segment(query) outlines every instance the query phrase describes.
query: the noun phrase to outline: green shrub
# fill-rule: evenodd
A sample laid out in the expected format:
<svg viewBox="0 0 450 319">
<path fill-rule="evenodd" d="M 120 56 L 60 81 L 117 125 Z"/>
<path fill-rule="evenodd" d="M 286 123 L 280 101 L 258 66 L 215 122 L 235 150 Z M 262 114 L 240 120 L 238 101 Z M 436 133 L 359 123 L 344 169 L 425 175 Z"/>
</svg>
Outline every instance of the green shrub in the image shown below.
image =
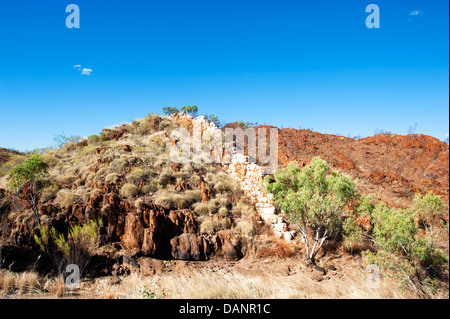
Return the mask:
<svg viewBox="0 0 450 319">
<path fill-rule="evenodd" d="M 37 205 L 38 197 L 44 177 L 48 174 L 48 164 L 44 162 L 42 157 L 39 155 L 34 155 L 21 164 L 16 166 L 10 171 L 8 184 L 10 188 L 12 188 L 19 197 L 26 200 L 31 206 L 39 225 L 40 225 L 40 217 Z M 29 188 L 29 192 L 25 193 L 21 191 L 25 188 Z"/>
<path fill-rule="evenodd" d="M 98 247 L 99 243 L 99 232 L 103 224 L 101 220 L 92 220 L 83 226 L 75 225 L 70 228 L 66 239 L 64 235 L 57 232 L 54 227 L 43 226 L 39 227 L 39 234 L 34 234 L 34 240 L 42 250 L 51 258 L 60 274 L 65 270 L 67 265 L 71 264 L 75 264 L 79 267 L 81 275 Z"/>
<path fill-rule="evenodd" d="M 163 114 L 164 114 L 168 116 L 172 115 L 173 114 L 179 113 L 179 110 L 175 107 L 163 107 Z"/>
<path fill-rule="evenodd" d="M 308 259 L 312 261 L 328 238 L 340 230 L 341 219 L 345 208 L 356 196 L 356 183 L 349 177 L 334 171 L 330 173 L 326 162 L 317 157 L 312 159 L 311 163 L 301 169 L 297 162 L 291 162 L 287 168 L 274 173 L 275 181 L 266 176 L 265 181 L 266 190 L 274 196 L 274 202 L 277 207 L 284 211 L 287 219 L 297 227 L 306 245 L 306 254 Z M 311 252 L 309 247 L 310 239 L 314 242 Z M 309 230 L 314 232 L 313 238 L 308 237 Z"/>
<path fill-rule="evenodd" d="M 426 195 L 417 194 L 414 199 L 411 209 L 416 219 L 420 226 L 424 228 L 429 236 L 430 245 L 434 242 L 436 236 L 439 232 L 440 229 L 443 229 L 444 224 L 443 220 L 445 215 L 448 215 L 448 207 L 440 196 L 436 195 L 429 191 Z"/>
<path fill-rule="evenodd" d="M 377 264 L 381 268 L 398 276 L 406 279 L 416 288 L 414 281 L 421 283 L 426 277 L 435 275 L 440 272 L 441 266 L 449 262 L 443 252 L 433 247 L 427 239 L 420 233 L 413 215 L 409 212 L 401 209 L 389 208 L 383 204 L 378 204 L 373 213 L 373 221 L 374 225 L 373 234 L 374 242 L 377 249 L 377 253 L 368 253 L 368 258 L 369 262 Z"/>
<path fill-rule="evenodd" d="M 352 252 L 355 245 L 361 243 L 364 239 L 364 234 L 361 228 L 356 223 L 355 219 L 353 217 L 349 217 L 347 218 L 346 218 L 343 224 L 343 230 L 344 248 L 351 252 Z"/>
</svg>

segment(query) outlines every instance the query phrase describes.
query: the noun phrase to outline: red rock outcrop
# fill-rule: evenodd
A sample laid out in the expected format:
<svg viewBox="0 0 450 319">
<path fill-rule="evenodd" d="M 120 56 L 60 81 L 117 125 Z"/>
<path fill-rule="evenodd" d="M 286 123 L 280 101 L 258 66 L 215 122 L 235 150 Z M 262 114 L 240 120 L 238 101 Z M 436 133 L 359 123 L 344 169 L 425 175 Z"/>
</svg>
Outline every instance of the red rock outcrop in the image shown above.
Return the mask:
<svg viewBox="0 0 450 319">
<path fill-rule="evenodd" d="M 290 128 L 278 130 L 278 155 L 279 167 L 285 167 L 291 161 L 298 161 L 302 167 L 309 163 L 313 157 L 319 156 L 326 161 L 332 167 L 360 180 L 359 189 L 364 193 L 373 193 L 382 201 L 392 206 L 405 208 L 409 206 L 416 193 L 425 193 L 429 191 L 442 196 L 448 204 L 449 198 L 449 145 L 433 137 L 420 134 L 412 134 L 404 136 L 393 134 L 382 134 L 356 140 L 352 138 L 327 134 L 323 134 L 309 130 L 298 130 Z M 254 127 L 257 133 L 259 128 L 273 128 L 273 126 L 262 125 Z M 231 123 L 223 127 L 241 127 L 240 123 Z"/>
</svg>

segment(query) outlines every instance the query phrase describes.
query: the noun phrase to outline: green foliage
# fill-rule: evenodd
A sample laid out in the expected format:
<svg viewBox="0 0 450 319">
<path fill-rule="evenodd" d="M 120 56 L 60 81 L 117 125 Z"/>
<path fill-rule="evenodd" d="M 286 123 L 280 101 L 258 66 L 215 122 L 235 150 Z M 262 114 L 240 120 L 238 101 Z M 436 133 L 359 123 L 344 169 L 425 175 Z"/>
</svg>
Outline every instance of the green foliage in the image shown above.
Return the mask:
<svg viewBox="0 0 450 319">
<path fill-rule="evenodd" d="M 221 123 L 219 118 L 216 115 L 212 114 L 210 115 L 205 115 L 205 119 L 213 123 L 218 127 L 220 128 L 221 127 Z"/>
<path fill-rule="evenodd" d="M 163 114 L 164 114 L 168 116 L 172 115 L 173 114 L 179 113 L 180 111 L 175 107 L 163 107 Z"/>
<path fill-rule="evenodd" d="M 344 234 L 343 237 L 344 241 L 343 245 L 348 251 L 352 252 L 355 245 L 361 243 L 364 239 L 364 234 L 361 228 L 356 223 L 355 219 L 352 217 L 347 217 L 342 225 Z"/>
<path fill-rule="evenodd" d="M 45 176 L 48 172 L 48 164 L 44 162 L 41 156 L 37 154 L 26 160 L 23 164 L 15 166 L 10 172 L 9 177 L 10 177 L 9 184 L 11 188 L 15 189 L 16 193 L 20 195 L 20 190 L 23 188 L 29 188 L 29 195 L 25 199 L 30 203 L 39 225 L 40 223 L 40 218 L 37 205 L 38 196 L 41 185 Z"/>
<path fill-rule="evenodd" d="M 411 209 L 419 223 L 429 232 L 431 236 L 434 235 L 435 230 L 437 226 L 443 224 L 443 218 L 446 213 L 448 214 L 448 207 L 440 196 L 436 195 L 429 191 L 426 195 L 418 194 L 415 197 Z"/>
<path fill-rule="evenodd" d="M 104 225 L 101 220 L 92 220 L 84 225 L 75 225 L 70 228 L 66 238 L 63 233 L 58 233 L 54 227 L 50 227 L 46 225 L 39 227 L 39 234 L 34 234 L 34 239 L 36 243 L 52 260 L 60 273 L 64 270 L 67 265 L 72 264 L 76 264 L 80 269 L 80 273 L 82 273 L 99 244 L 99 236 L 100 228 Z"/>
<path fill-rule="evenodd" d="M 158 294 L 154 291 L 157 289 L 152 289 L 145 285 L 144 285 L 140 292 L 139 291 L 139 296 L 143 299 L 162 299 L 166 297 L 166 292 L 164 291 L 160 294 Z M 154 286 L 156 286 L 155 283 Z"/>
<path fill-rule="evenodd" d="M 250 127 L 255 126 L 255 124 L 251 122 L 245 121 L 238 121 L 237 123 L 242 129 L 246 129 Z"/>
<path fill-rule="evenodd" d="M 191 106 L 187 105 L 188 106 L 184 106 L 181 108 L 181 112 L 188 114 L 189 114 L 195 117 L 198 111 L 198 107 L 195 105 Z"/>
<path fill-rule="evenodd" d="M 34 155 L 22 164 L 15 167 L 10 171 L 9 178 L 10 176 L 9 185 L 16 190 L 25 186 L 36 186 L 36 183 L 42 181 L 47 173 L 48 168 L 48 164 L 45 163 L 40 155 Z"/>
<path fill-rule="evenodd" d="M 356 196 L 356 184 L 351 178 L 334 171 L 328 174 L 328 166 L 326 162 L 317 157 L 312 159 L 311 163 L 301 170 L 296 162 L 291 162 L 287 168 L 279 171 L 274 174 L 275 181 L 271 181 L 270 177 L 266 176 L 265 181 L 265 185 L 268 192 L 274 195 L 274 202 L 276 206 L 283 210 L 288 220 L 298 227 L 307 244 L 307 254 L 312 261 L 325 240 L 332 234 L 340 228 L 340 219 L 346 206 Z M 309 252 L 309 246 L 308 229 L 312 229 L 315 233 L 315 243 L 310 255 Z M 314 250 L 317 244 L 319 244 L 317 251 Z"/>
<path fill-rule="evenodd" d="M 425 278 L 436 274 L 440 271 L 440 266 L 449 263 L 443 252 L 434 248 L 426 238 L 419 233 L 419 229 L 414 217 L 410 212 L 401 209 L 389 208 L 383 204 L 378 204 L 374 210 L 372 219 L 374 224 L 373 237 L 377 252 L 368 254 L 368 261 L 377 264 L 382 268 L 398 276 L 408 279 L 409 282 L 413 284 L 413 278 L 420 282 Z"/>
<path fill-rule="evenodd" d="M 374 200 L 373 195 L 366 196 L 364 195 L 360 195 L 358 199 L 358 207 L 357 205 L 356 212 L 357 216 L 366 217 L 370 217 L 372 214 L 374 210 L 376 205 Z"/>
</svg>

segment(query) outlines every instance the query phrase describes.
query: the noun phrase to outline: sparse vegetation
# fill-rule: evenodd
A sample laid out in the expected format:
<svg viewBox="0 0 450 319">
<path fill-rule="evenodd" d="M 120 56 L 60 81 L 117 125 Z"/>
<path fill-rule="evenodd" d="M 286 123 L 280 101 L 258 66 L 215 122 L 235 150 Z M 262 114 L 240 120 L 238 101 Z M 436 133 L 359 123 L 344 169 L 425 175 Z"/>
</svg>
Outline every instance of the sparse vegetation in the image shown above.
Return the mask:
<svg viewBox="0 0 450 319">
<path fill-rule="evenodd" d="M 28 240 L 21 232 L 24 228 L 28 237 L 33 240 L 51 257 L 60 274 L 69 261 L 85 265 L 94 253 L 112 258 L 124 247 L 118 230 L 111 231 L 109 224 L 102 228 L 101 220 L 74 225 L 79 216 L 99 217 L 108 222 L 120 211 L 119 218 L 131 218 L 148 229 L 151 222 L 147 213 L 155 204 L 174 211 L 177 219 L 172 235 L 194 230 L 199 241 L 208 241 L 208 248 L 221 249 L 230 243 L 245 256 L 249 255 L 252 263 L 260 263 L 254 269 L 275 267 L 286 262 L 279 274 L 253 277 L 236 272 L 208 271 L 174 271 L 164 268 L 172 261 L 164 260 L 163 275 L 154 268 L 154 276 L 141 277 L 116 260 L 127 276 L 117 275 L 121 282 L 112 286 L 95 277 L 89 285 L 96 288 L 83 291 L 110 298 L 207 298 L 334 297 L 441 297 L 441 278 L 446 276 L 448 257 L 440 249 L 448 249 L 442 238 L 448 233 L 448 208 L 442 198 L 431 193 L 416 196 L 410 209 L 390 208 L 372 198 L 357 194 L 355 180 L 331 170 L 325 162 L 316 158 L 303 169 L 294 163 L 265 180 L 268 191 L 274 195 L 275 204 L 290 223 L 298 227 L 294 244 L 275 237 L 271 227 L 260 220 L 253 205 L 240 189 L 239 184 L 218 165 L 198 164 L 172 165 L 167 150 L 171 147 L 170 132 L 179 125 L 192 128 L 177 116 L 167 117 L 151 114 L 146 117 L 90 137 L 86 142 L 62 135 L 57 149 L 47 151 L 39 156 L 46 165 L 46 171 L 37 184 L 41 227 L 32 224 L 35 214 L 30 207 L 19 211 L 11 207 L 11 194 L 0 189 L 0 212 L 11 228 L 0 229 L 3 244 L 5 238 L 14 244 Z M 65 293 L 64 276 L 42 277 L 33 272 L 18 274 L 1 268 L 0 273 L 0 293 L 15 294 L 50 294 L 61 298 Z M 344 267 L 364 268 L 365 263 L 375 263 L 382 270 L 382 288 L 376 291 L 365 288 L 364 273 L 345 272 Z M 333 276 L 328 271 L 319 284 L 310 279 L 311 260 L 323 268 L 334 262 L 333 256 L 343 251 L 345 256 L 335 261 L 346 265 Z M 0 188 L 4 187 L 11 170 L 36 154 L 11 153 L 0 167 Z M 164 109 L 166 116 L 177 113 L 198 114 L 196 105 Z M 122 207 L 131 207 L 132 216 L 122 215 Z M 204 117 L 219 126 L 219 119 L 212 115 Z M 100 229 L 107 246 L 99 247 Z M 239 126 L 246 127 L 258 124 L 240 122 Z M 2 263 L 2 252 L 0 247 L 0 268 Z M 404 289 L 406 283 L 414 290 Z M 285 272 L 292 279 L 287 282 Z M 380 134 L 390 133 L 378 130 Z M 177 261 L 177 267 L 184 265 Z"/>
</svg>

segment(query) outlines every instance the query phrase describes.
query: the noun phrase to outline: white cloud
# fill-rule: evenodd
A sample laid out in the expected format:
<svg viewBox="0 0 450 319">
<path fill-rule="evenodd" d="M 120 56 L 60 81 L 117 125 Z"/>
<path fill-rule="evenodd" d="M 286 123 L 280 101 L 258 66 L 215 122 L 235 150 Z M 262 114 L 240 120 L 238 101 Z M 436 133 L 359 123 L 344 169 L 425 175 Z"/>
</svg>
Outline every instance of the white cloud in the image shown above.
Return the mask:
<svg viewBox="0 0 450 319">
<path fill-rule="evenodd" d="M 417 10 L 413 10 L 408 14 L 413 17 L 423 15 L 423 12 L 421 10 L 415 9 Z"/>
<path fill-rule="evenodd" d="M 90 74 L 94 71 L 92 69 L 84 68 L 81 70 L 81 74 L 84 75 L 89 75 L 87 76 L 92 75 Z"/>
<path fill-rule="evenodd" d="M 93 71 L 92 69 L 88 68 L 83 68 L 82 65 L 77 64 L 73 66 L 74 69 L 78 69 L 76 70 L 78 71 L 83 75 L 85 75 L 90 76 Z"/>
</svg>

